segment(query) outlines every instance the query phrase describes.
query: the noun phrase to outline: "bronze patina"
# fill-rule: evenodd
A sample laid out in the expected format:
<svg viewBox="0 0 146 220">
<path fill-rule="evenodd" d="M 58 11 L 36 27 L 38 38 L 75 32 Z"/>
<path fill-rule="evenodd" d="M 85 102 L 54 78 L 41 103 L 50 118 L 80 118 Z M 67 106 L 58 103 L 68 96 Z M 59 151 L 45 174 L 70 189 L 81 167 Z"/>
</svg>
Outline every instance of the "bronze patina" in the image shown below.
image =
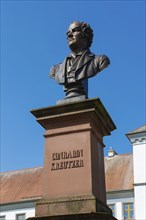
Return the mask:
<svg viewBox="0 0 146 220">
<path fill-rule="evenodd" d="M 70 24 L 70 25 L 66 34 L 69 47 L 71 49 L 71 53 L 67 56 L 63 62 L 57 65 L 52 66 L 51 70 L 50 71 L 50 77 L 54 79 L 57 83 L 62 85 L 64 86 L 64 90 L 66 94 L 65 99 L 75 97 L 83 96 L 88 99 L 88 78 L 93 77 L 110 64 L 110 62 L 109 58 L 105 55 L 96 55 L 92 53 L 89 49 L 92 43 L 93 39 L 93 31 L 89 24 L 88 24 L 84 22 L 75 21 Z"/>
</svg>

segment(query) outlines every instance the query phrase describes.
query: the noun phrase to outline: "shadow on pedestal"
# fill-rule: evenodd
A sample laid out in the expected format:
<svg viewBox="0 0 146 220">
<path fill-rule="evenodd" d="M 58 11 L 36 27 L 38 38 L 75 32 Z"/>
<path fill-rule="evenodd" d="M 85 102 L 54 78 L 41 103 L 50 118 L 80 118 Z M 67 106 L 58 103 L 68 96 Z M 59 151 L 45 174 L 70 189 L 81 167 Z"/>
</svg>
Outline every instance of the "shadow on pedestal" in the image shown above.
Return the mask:
<svg viewBox="0 0 146 220">
<path fill-rule="evenodd" d="M 100 213 L 92 213 L 76 214 L 68 215 L 58 216 L 54 216 L 38 217 L 30 218 L 27 220 L 117 220 L 117 219 L 107 213 L 102 213 L 98 212 Z"/>
</svg>

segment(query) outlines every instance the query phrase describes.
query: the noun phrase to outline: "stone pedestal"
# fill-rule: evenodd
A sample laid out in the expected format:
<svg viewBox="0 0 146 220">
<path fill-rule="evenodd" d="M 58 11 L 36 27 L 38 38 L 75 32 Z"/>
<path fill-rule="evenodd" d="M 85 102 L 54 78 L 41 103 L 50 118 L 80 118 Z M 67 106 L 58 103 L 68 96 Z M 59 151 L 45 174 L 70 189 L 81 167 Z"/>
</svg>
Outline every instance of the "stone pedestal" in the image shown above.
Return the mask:
<svg viewBox="0 0 146 220">
<path fill-rule="evenodd" d="M 111 215 L 107 213 L 85 213 L 83 214 L 77 214 L 67 215 L 53 216 L 37 217 L 27 219 L 29 220 L 118 220 Z"/>
<path fill-rule="evenodd" d="M 42 185 L 42 199 L 36 205 L 36 217 L 31 219 L 43 220 L 44 219 L 90 219 L 112 219 L 111 211 L 106 204 L 105 175 L 104 171 L 103 138 L 116 128 L 109 115 L 99 98 L 97 99 L 89 99 L 73 103 L 62 104 L 50 107 L 32 110 L 31 112 L 36 118 L 39 123 L 44 127 L 46 131 L 44 136 L 46 140 L 45 145 L 44 167 Z"/>
</svg>

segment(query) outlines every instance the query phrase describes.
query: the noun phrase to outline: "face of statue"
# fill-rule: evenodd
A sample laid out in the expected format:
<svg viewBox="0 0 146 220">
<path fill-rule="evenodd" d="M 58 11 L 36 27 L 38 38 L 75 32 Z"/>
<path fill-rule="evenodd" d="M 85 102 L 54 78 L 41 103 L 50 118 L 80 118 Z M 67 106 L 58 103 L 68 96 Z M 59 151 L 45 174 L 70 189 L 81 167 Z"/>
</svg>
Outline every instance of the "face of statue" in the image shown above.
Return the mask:
<svg viewBox="0 0 146 220">
<path fill-rule="evenodd" d="M 87 45 L 86 39 L 82 36 L 81 24 L 78 22 L 73 22 L 69 27 L 67 32 L 66 35 L 67 33 L 67 38 L 70 49 L 74 52 L 79 52 L 85 49 L 86 49 Z"/>
</svg>

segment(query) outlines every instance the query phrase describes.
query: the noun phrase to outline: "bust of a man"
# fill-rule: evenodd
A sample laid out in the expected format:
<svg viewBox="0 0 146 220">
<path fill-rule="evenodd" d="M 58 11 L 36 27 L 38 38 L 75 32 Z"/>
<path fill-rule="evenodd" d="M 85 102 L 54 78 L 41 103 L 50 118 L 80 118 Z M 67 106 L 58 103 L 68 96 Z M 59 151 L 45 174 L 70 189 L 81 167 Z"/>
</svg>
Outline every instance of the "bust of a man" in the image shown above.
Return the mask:
<svg viewBox="0 0 146 220">
<path fill-rule="evenodd" d="M 103 55 L 96 55 L 92 53 L 91 53 L 89 49 L 92 43 L 93 37 L 93 31 L 90 26 L 90 25 L 84 22 L 80 22 L 76 21 L 71 23 L 66 34 L 69 47 L 71 50 L 71 52 L 65 59 L 62 63 L 53 66 L 50 71 L 50 77 L 56 80 L 58 84 L 64 85 L 64 90 L 66 94 L 65 98 L 69 98 L 73 97 L 82 96 L 88 97 L 88 78 L 95 76 L 98 73 L 110 64 L 110 62 L 107 56 Z"/>
</svg>

